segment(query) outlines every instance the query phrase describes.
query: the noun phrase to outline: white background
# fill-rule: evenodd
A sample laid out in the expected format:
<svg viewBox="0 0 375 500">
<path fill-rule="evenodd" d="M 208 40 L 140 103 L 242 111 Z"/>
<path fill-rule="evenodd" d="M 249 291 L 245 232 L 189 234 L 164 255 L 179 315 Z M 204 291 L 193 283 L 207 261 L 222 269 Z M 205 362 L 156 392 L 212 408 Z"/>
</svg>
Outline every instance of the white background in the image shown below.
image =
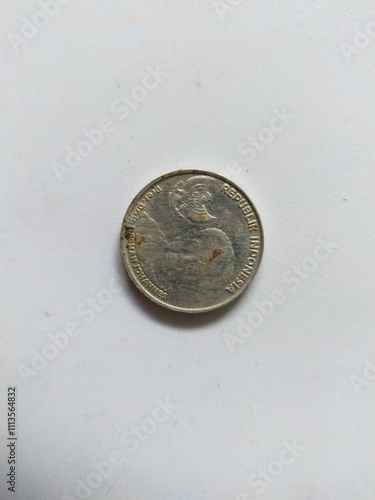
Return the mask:
<svg viewBox="0 0 375 500">
<path fill-rule="evenodd" d="M 185 0 L 75 1 L 58 4 L 54 17 L 44 18 L 38 2 L 1 0 L 1 258 L 1 499 L 35 500 L 86 498 L 116 500 L 236 500 L 375 500 L 374 452 L 375 448 L 374 423 L 375 357 L 373 340 L 374 280 L 374 109 L 375 9 L 370 1 L 237 1 Z M 206 315 L 187 316 L 165 310 L 140 295 L 124 274 L 118 243 L 121 221 L 129 202 L 145 184 L 162 174 L 181 168 L 205 169 L 224 174 L 248 193 L 263 219 L 266 245 L 262 265 L 251 287 L 230 307 Z M 6 388 L 18 385 L 17 494 L 6 493 Z M 111 120 L 111 132 L 75 167 L 60 174 L 69 148 L 74 148 L 105 119 Z M 242 154 L 248 137 L 266 137 L 276 108 L 293 116 L 259 151 Z M 250 333 L 252 313 L 278 289 L 284 299 Z M 93 465 L 106 462 L 116 449 L 121 459 L 102 483 Z M 123 120 L 113 107 L 127 93 L 141 97 Z M 176 406 L 162 423 L 149 422 L 157 406 L 168 399 Z M 153 90 L 138 90 L 150 67 L 164 74 Z M 153 432 L 131 446 L 120 437 L 141 425 Z M 66 348 L 55 351 L 50 344 L 59 332 Z M 74 339 L 61 334 L 74 321 L 78 327 Z M 299 449 L 283 465 L 286 443 Z M 91 299 L 108 301 L 97 312 L 87 304 Z M 322 250 L 321 240 L 331 245 L 330 254 Z M 328 258 L 317 261 L 314 251 Z M 231 349 L 227 339 L 239 340 Z M 107 287 L 117 287 L 111 298 Z M 258 479 L 265 469 L 269 479 Z M 55 359 L 43 360 L 43 352 Z"/>
</svg>

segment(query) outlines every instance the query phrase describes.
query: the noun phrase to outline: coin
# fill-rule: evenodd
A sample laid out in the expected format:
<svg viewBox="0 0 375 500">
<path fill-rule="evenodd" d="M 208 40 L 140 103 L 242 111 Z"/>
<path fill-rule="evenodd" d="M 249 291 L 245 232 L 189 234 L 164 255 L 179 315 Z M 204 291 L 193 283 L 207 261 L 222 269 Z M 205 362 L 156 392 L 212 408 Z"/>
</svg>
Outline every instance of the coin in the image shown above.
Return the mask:
<svg viewBox="0 0 375 500">
<path fill-rule="evenodd" d="M 166 174 L 147 185 L 132 201 L 125 215 L 121 229 L 120 246 L 125 267 L 132 281 L 146 296 L 158 304 L 173 310 L 192 313 L 208 311 L 224 306 L 240 295 L 254 278 L 261 261 L 264 239 L 261 221 L 253 204 L 243 191 L 231 181 L 217 174 L 198 170 L 181 170 Z"/>
</svg>

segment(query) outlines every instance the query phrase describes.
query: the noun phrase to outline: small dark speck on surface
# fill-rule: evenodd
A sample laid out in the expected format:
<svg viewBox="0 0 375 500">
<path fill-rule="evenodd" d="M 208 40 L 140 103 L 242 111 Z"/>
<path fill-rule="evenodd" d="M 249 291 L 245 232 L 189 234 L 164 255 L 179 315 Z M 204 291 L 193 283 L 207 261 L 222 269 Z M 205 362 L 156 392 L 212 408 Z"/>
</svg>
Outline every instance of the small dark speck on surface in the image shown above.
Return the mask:
<svg viewBox="0 0 375 500">
<path fill-rule="evenodd" d="M 125 230 L 125 239 L 128 240 L 132 235 L 132 228 L 126 227 Z"/>
</svg>

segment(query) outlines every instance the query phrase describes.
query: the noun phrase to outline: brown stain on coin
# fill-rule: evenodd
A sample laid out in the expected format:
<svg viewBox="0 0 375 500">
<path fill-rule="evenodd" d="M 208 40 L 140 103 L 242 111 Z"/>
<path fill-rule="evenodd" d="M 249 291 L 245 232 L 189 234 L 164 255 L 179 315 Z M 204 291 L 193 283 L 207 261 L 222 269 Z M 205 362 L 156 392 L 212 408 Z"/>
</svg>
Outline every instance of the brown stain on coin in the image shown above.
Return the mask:
<svg viewBox="0 0 375 500">
<path fill-rule="evenodd" d="M 200 261 L 199 264 L 200 269 L 204 269 L 205 267 L 205 263 Z"/>
<path fill-rule="evenodd" d="M 215 260 L 216 258 L 224 253 L 224 250 L 221 248 L 214 248 L 214 249 L 210 258 L 209 257 L 209 262 L 211 262 Z"/>
<path fill-rule="evenodd" d="M 136 234 L 135 237 L 135 245 L 138 250 L 146 239 L 146 236 L 142 236 L 138 234 Z"/>
</svg>

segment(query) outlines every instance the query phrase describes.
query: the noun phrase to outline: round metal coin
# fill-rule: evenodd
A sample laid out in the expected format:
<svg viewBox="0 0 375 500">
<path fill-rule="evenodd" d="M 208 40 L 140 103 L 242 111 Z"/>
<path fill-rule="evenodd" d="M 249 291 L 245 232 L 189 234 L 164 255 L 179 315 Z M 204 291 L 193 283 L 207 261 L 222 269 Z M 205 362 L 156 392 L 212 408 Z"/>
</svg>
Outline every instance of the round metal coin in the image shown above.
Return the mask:
<svg viewBox="0 0 375 500">
<path fill-rule="evenodd" d="M 122 225 L 120 243 L 123 260 L 128 274 L 138 288 L 151 300 L 172 310 L 191 313 L 208 311 L 224 306 L 240 295 L 253 279 L 260 264 L 264 241 L 261 222 L 254 206 L 244 192 L 231 181 L 217 174 L 196 170 L 180 170 L 163 176 L 150 183 L 134 198 L 125 215 Z"/>
</svg>

